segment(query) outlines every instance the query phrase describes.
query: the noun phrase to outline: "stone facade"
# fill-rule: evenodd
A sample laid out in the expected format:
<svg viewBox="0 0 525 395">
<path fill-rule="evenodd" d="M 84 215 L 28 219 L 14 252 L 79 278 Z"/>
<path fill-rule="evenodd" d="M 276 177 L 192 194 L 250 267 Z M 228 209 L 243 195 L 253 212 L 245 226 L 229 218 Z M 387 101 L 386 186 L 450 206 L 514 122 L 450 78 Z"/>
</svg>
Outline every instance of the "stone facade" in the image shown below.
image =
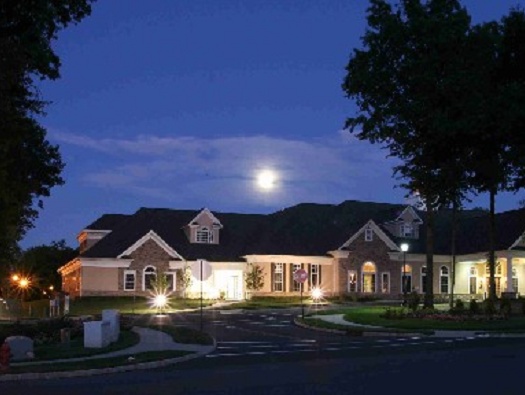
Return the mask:
<svg viewBox="0 0 525 395">
<path fill-rule="evenodd" d="M 136 270 L 135 287 L 135 291 L 133 293 L 138 296 L 149 296 L 149 291 L 143 289 L 143 274 L 146 267 L 151 266 L 155 268 L 157 273 L 165 273 L 169 271 L 169 261 L 174 259 L 170 255 L 153 240 L 149 240 L 132 252 L 130 256 L 133 260 L 128 269 L 119 268 L 118 285 L 119 294 L 124 295 L 130 295 L 133 291 L 124 291 L 124 270 Z"/>
</svg>

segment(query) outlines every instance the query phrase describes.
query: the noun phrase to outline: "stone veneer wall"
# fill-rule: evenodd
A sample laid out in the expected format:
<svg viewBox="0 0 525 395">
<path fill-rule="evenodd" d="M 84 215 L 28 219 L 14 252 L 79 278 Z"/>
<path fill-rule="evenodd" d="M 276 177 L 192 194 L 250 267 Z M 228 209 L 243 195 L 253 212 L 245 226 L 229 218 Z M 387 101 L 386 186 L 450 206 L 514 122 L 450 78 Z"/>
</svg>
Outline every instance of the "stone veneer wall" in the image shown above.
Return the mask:
<svg viewBox="0 0 525 395">
<path fill-rule="evenodd" d="M 339 286 L 342 294 L 348 294 L 347 277 L 348 270 L 355 270 L 357 274 L 358 288 L 358 293 L 361 294 L 362 278 L 362 267 L 365 262 L 371 262 L 375 264 L 376 268 L 376 295 L 380 293 L 381 279 L 381 273 L 386 272 L 390 272 L 390 294 L 380 294 L 387 298 L 397 298 L 401 292 L 401 275 L 402 263 L 391 261 L 388 255 L 390 250 L 380 238 L 375 233 L 372 241 L 367 242 L 364 238 L 364 234 L 361 234 L 349 247 L 349 257 L 345 259 L 339 259 Z"/>
<path fill-rule="evenodd" d="M 143 271 L 147 266 L 151 266 L 155 267 L 157 273 L 163 273 L 169 271 L 169 261 L 173 259 L 172 257 L 153 240 L 148 240 L 130 255 L 133 261 L 128 269 L 119 268 L 118 283 L 118 290 L 117 294 L 122 295 L 126 295 L 149 296 L 149 291 L 142 291 L 143 279 Z M 136 291 L 124 291 L 124 270 L 136 270 Z"/>
</svg>

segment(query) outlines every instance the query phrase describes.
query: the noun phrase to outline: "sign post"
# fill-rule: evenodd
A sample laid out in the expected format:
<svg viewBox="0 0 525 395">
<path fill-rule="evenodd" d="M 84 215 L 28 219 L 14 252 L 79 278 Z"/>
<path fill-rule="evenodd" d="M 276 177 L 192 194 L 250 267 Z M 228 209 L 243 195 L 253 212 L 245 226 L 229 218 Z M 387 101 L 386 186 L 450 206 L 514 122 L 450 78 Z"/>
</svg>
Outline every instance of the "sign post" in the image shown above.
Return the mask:
<svg viewBox="0 0 525 395">
<path fill-rule="evenodd" d="M 304 318 L 304 312 L 303 295 L 303 291 L 304 283 L 308 277 L 308 273 L 303 269 L 297 269 L 293 274 L 293 280 L 300 283 L 300 289 L 301 309 L 301 316 L 303 320 Z"/>
<path fill-rule="evenodd" d="M 212 270 L 211 266 L 208 261 L 203 259 L 199 259 L 193 264 L 191 268 L 193 277 L 199 279 L 200 283 L 200 329 L 202 333 L 203 327 L 203 281 L 208 279 L 211 276 Z"/>
</svg>

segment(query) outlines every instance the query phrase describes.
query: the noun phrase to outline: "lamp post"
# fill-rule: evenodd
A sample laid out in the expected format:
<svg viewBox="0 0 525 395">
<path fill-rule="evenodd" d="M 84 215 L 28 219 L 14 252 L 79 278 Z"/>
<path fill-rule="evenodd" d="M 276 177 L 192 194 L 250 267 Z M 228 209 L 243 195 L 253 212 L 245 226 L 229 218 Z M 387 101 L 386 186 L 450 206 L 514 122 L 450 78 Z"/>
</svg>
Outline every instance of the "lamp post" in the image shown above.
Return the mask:
<svg viewBox="0 0 525 395">
<path fill-rule="evenodd" d="M 403 306 L 406 306 L 407 302 L 407 294 L 406 273 L 406 252 L 408 251 L 409 247 L 410 246 L 406 243 L 402 243 L 404 244 L 401 244 L 401 250 L 403 253 L 403 263 L 402 276 L 402 280 L 403 302 Z"/>
</svg>

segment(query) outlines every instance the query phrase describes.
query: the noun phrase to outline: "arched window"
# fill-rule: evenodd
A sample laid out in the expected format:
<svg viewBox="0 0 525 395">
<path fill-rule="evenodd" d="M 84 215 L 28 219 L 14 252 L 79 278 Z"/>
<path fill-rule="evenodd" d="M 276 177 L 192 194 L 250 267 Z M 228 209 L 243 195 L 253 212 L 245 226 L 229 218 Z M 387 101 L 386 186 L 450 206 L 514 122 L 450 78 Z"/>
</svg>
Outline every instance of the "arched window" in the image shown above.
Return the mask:
<svg viewBox="0 0 525 395">
<path fill-rule="evenodd" d="M 376 293 L 376 267 L 374 263 L 370 262 L 365 262 L 362 267 L 362 293 Z"/>
<path fill-rule="evenodd" d="M 406 264 L 401 267 L 401 292 L 404 293 L 410 293 L 412 290 L 412 266 L 408 264 Z"/>
<path fill-rule="evenodd" d="M 440 292 L 443 293 L 448 294 L 449 292 L 449 268 L 446 266 L 441 266 L 440 271 Z"/>
<path fill-rule="evenodd" d="M 155 281 L 156 277 L 156 268 L 152 266 L 148 266 L 144 269 L 143 276 L 143 290 L 152 290 L 153 288 L 153 282 Z"/>
</svg>

